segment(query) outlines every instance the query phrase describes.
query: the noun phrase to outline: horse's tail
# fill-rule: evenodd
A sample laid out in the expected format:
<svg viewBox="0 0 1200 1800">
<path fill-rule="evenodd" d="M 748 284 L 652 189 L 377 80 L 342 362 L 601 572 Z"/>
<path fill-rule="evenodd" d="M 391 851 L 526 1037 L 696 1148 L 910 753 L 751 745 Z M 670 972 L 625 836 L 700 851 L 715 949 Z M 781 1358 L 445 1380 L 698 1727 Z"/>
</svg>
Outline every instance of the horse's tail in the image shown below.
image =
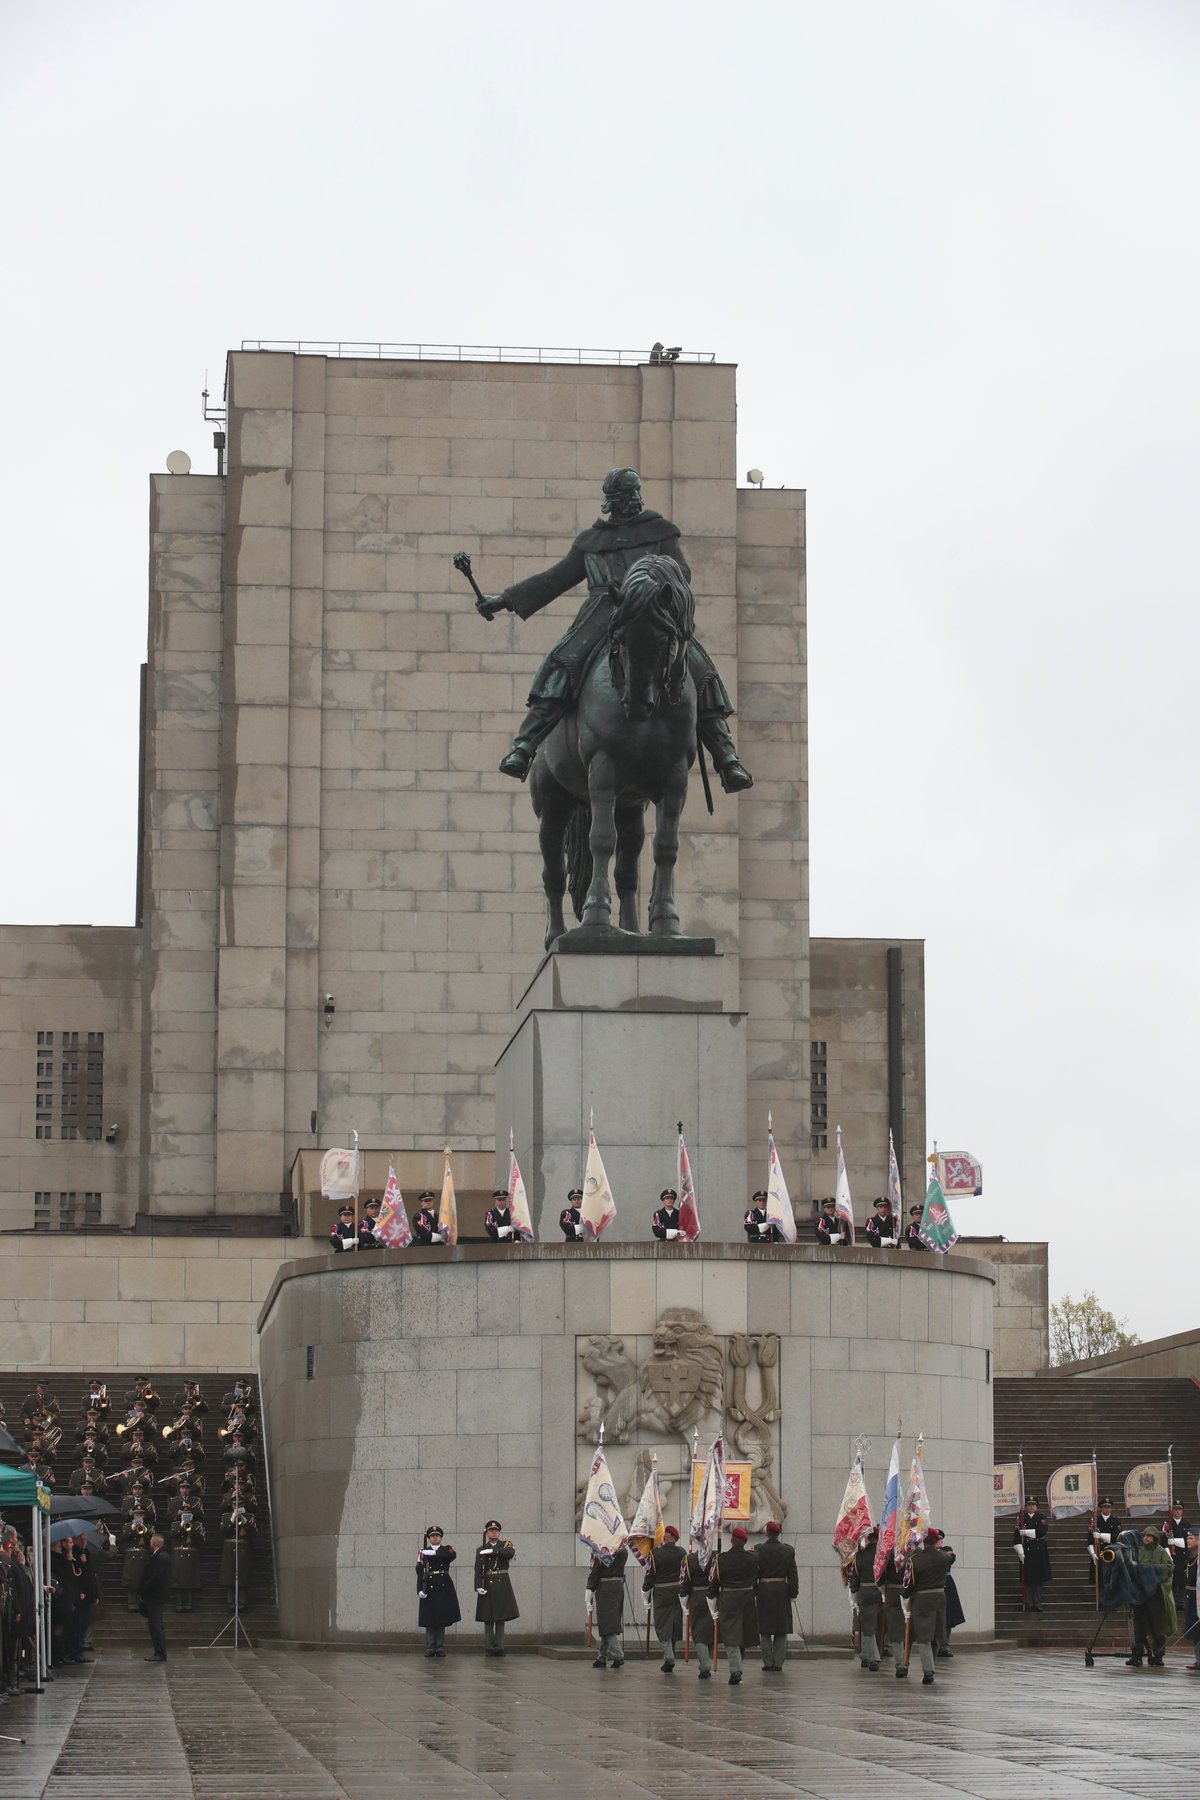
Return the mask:
<svg viewBox="0 0 1200 1800">
<path fill-rule="evenodd" d="M 587 801 L 576 800 L 565 834 L 564 847 L 568 887 L 576 920 L 581 918 L 586 897 L 591 884 L 593 868 L 590 846 L 591 808 Z"/>
</svg>

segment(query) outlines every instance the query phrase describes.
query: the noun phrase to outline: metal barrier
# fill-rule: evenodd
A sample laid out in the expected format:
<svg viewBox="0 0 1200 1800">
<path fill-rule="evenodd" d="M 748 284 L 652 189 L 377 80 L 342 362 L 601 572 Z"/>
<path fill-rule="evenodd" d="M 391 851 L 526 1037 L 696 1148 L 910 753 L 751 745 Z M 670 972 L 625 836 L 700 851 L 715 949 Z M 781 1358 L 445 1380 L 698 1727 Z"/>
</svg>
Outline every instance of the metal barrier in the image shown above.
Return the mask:
<svg viewBox="0 0 1200 1800">
<path fill-rule="evenodd" d="M 580 348 L 378 343 L 343 341 L 242 339 L 241 350 L 325 356 L 330 358 L 567 364 L 593 366 L 634 366 L 651 362 L 715 363 L 717 355 L 710 351 L 672 351 L 632 350 Z"/>
</svg>

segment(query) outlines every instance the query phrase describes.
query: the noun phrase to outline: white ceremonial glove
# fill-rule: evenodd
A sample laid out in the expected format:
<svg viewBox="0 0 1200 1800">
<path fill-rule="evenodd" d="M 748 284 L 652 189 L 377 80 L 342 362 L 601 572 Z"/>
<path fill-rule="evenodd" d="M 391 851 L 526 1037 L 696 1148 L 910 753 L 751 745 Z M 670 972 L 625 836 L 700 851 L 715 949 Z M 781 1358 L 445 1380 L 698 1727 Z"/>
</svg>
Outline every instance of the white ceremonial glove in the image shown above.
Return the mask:
<svg viewBox="0 0 1200 1800">
<path fill-rule="evenodd" d="M 479 1596 L 486 1596 L 487 1592 L 487 1587 L 478 1587 L 476 1591 Z"/>
<path fill-rule="evenodd" d="M 1014 1546 L 1015 1552 L 1019 1560 L 1023 1563 L 1025 1559 L 1025 1550 L 1023 1544 L 1019 1543 Z"/>
<path fill-rule="evenodd" d="M 501 1226 L 497 1228 L 499 1238 L 506 1239 L 512 1236 L 512 1227 L 508 1226 Z"/>
<path fill-rule="evenodd" d="M 852 1617 L 858 1609 L 858 1596 L 857 1591 L 847 1588 L 847 1596 L 849 1601 Z"/>
<path fill-rule="evenodd" d="M 585 1607 L 586 1613 L 589 1618 L 594 1615 L 595 1605 L 595 1596 L 593 1590 L 587 1590 L 585 1597 Z"/>
<path fill-rule="evenodd" d="M 443 1235 L 438 1231 L 434 1231 L 431 1235 L 431 1243 L 440 1245 L 445 1242 Z"/>
<path fill-rule="evenodd" d="M 898 1241 L 893 1237 L 881 1237 L 880 1243 L 881 1247 L 895 1247 Z"/>
<path fill-rule="evenodd" d="M 759 1240 L 763 1240 L 767 1239 L 769 1232 L 769 1228 L 766 1224 L 756 1227 Z"/>
<path fill-rule="evenodd" d="M 578 1224 L 573 1227 L 576 1239 L 581 1239 L 584 1234 L 583 1228 L 581 1224 Z"/>
<path fill-rule="evenodd" d="M 1180 1549 L 1186 1548 L 1186 1539 L 1179 1537 L 1173 1537 L 1170 1541 L 1173 1548 Z"/>
<path fill-rule="evenodd" d="M 1022 1534 L 1023 1538 L 1028 1541 L 1036 1541 L 1036 1529 L 1023 1529 Z"/>
<path fill-rule="evenodd" d="M 714 1621 L 719 1620 L 719 1608 L 718 1601 L 708 1596 L 706 1603 L 711 1616 Z"/>
<path fill-rule="evenodd" d="M 646 1613 L 651 1612 L 653 1607 L 653 1596 L 652 1592 L 647 1592 L 643 1595 Z"/>
<path fill-rule="evenodd" d="M 667 1228 L 665 1232 L 665 1238 L 669 1241 L 677 1239 L 679 1235 L 678 1228 Z"/>
<path fill-rule="evenodd" d="M 423 1590 L 418 1590 L 418 1598 L 421 1600 L 425 1600 L 427 1597 L 427 1593 Z"/>
<path fill-rule="evenodd" d="M 431 1547 L 424 1547 L 421 1553 L 424 1558 L 433 1558 L 437 1553 L 435 1549 Z"/>
<path fill-rule="evenodd" d="M 901 1603 L 902 1615 L 906 1620 L 910 1620 L 912 1615 L 911 1599 L 902 1596 Z"/>
<path fill-rule="evenodd" d="M 1111 1533 L 1099 1533 L 1100 1543 L 1107 1544 L 1111 1543 Z"/>
<path fill-rule="evenodd" d="M 1097 1553 L 1094 1544 L 1089 1544 L 1089 1554 L 1093 1562 L 1097 1562 Z"/>
</svg>

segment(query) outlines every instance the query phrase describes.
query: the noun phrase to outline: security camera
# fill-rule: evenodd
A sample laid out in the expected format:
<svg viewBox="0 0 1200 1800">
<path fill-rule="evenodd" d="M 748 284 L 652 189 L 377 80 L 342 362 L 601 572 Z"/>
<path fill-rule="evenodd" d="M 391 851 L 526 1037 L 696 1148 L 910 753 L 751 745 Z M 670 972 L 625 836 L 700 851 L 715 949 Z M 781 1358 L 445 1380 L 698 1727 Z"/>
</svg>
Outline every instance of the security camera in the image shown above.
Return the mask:
<svg viewBox="0 0 1200 1800">
<path fill-rule="evenodd" d="M 329 1026 L 332 1022 L 335 1012 L 335 1003 L 333 994 L 327 992 L 324 996 L 323 1012 L 326 1025 Z"/>
</svg>

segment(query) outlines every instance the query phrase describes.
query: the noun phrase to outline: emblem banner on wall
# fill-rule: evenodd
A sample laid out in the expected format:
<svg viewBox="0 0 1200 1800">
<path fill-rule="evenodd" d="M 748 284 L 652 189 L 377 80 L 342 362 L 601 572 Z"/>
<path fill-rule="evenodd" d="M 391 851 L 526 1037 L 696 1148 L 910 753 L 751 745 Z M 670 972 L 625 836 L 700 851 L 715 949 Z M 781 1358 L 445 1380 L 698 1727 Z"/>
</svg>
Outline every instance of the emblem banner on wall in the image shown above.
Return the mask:
<svg viewBox="0 0 1200 1800">
<path fill-rule="evenodd" d="M 744 1522 L 749 1519 L 751 1510 L 751 1473 L 753 1465 L 747 1461 L 726 1461 L 724 1465 L 725 1491 L 723 1518 L 724 1523 Z M 698 1504 L 706 1467 L 704 1461 L 693 1461 L 692 1466 L 691 1505 L 693 1514 Z"/>
</svg>

